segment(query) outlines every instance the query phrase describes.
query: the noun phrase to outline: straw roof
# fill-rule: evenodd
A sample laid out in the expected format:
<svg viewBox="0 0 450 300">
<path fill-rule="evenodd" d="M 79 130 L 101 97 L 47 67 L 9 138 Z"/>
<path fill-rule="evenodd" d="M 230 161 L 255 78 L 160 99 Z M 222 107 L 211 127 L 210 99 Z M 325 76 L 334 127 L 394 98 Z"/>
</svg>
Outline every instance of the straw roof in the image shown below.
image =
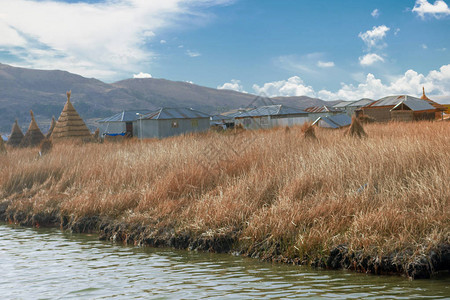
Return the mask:
<svg viewBox="0 0 450 300">
<path fill-rule="evenodd" d="M 18 124 L 18 122 L 16 119 L 15 122 L 12 128 L 12 130 L 9 138 L 7 142 L 7 144 L 14 147 L 18 147 L 22 141 L 24 137 L 24 135 Z"/>
<path fill-rule="evenodd" d="M 47 140 L 48 139 L 50 138 L 53 131 L 55 127 L 56 123 L 55 119 L 56 118 L 52 117 L 50 129 L 48 131 L 46 135 Z"/>
<path fill-rule="evenodd" d="M 346 134 L 351 136 L 360 138 L 367 137 L 367 134 L 364 129 L 358 118 L 354 117 L 352 117 L 352 121 L 350 126 L 346 132 Z"/>
<path fill-rule="evenodd" d="M 21 146 L 28 147 L 38 146 L 45 137 L 42 133 L 38 126 L 34 117 L 34 113 L 30 110 L 31 120 L 29 127 L 21 143 Z"/>
<path fill-rule="evenodd" d="M 56 124 L 51 137 L 54 140 L 72 138 L 90 139 L 91 135 L 89 130 L 82 118 L 79 115 L 70 101 L 71 92 L 69 91 L 67 94 L 67 101 Z"/>
<path fill-rule="evenodd" d="M 425 91 L 423 86 L 423 94 L 420 99 L 425 100 L 431 101 L 430 100 L 427 96 L 426 97 Z"/>
</svg>

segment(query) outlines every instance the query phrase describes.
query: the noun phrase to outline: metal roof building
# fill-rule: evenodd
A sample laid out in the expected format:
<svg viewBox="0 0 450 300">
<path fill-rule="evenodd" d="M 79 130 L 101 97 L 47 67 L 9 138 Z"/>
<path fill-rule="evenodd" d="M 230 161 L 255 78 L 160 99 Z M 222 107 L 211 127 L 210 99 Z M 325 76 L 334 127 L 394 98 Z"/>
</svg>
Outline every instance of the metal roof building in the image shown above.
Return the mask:
<svg viewBox="0 0 450 300">
<path fill-rule="evenodd" d="M 402 121 L 425 120 L 434 120 L 437 109 L 427 101 L 413 97 L 404 96 L 405 98 L 391 109 L 391 119 L 397 121 Z"/>
<path fill-rule="evenodd" d="M 139 117 L 139 115 L 143 115 L 147 114 L 151 112 L 150 110 L 126 110 L 128 111 L 123 111 L 114 115 L 110 117 L 108 117 L 98 121 L 99 123 L 114 122 L 131 122 L 137 120 Z"/>
<path fill-rule="evenodd" d="M 405 121 L 425 119 L 430 120 L 438 118 L 441 114 L 438 107 L 442 106 L 431 100 L 421 99 L 406 95 L 397 95 L 393 96 L 388 96 L 380 99 L 362 108 L 363 114 L 371 117 L 380 122 L 386 122 L 392 120 L 392 119 Z"/>
<path fill-rule="evenodd" d="M 142 119 L 146 120 L 147 119 L 157 120 L 174 119 L 189 119 L 206 118 L 210 118 L 210 115 L 190 108 L 161 108 L 157 110 L 144 115 Z"/>
<path fill-rule="evenodd" d="M 248 129 L 253 129 L 270 128 L 280 126 L 290 126 L 298 124 L 302 124 L 309 121 L 307 112 L 303 110 L 282 105 L 268 105 L 266 106 L 262 106 L 239 114 L 234 116 L 236 125 L 242 124 L 241 125 Z"/>
<path fill-rule="evenodd" d="M 263 106 L 244 112 L 237 116 L 234 117 L 236 118 L 255 117 L 272 116 L 276 116 L 297 115 L 303 115 L 307 114 L 307 112 L 303 110 L 295 108 L 284 106 L 286 105 L 269 105 L 267 106 Z"/>
<path fill-rule="evenodd" d="M 364 98 L 359 100 L 353 101 L 344 101 L 340 102 L 333 106 L 333 108 L 343 111 L 350 116 L 352 116 L 356 110 L 357 110 L 368 105 L 369 105 L 375 101 L 367 98 Z"/>
<path fill-rule="evenodd" d="M 133 122 L 137 120 L 141 116 L 149 113 L 152 111 L 144 109 L 139 110 L 129 110 L 123 111 L 114 115 L 103 119 L 98 121 L 99 125 L 100 133 L 101 136 L 110 135 L 126 135 L 131 136 L 135 135 L 135 131 L 133 127 Z"/>
<path fill-rule="evenodd" d="M 135 134 L 140 138 L 162 138 L 194 132 L 198 132 L 207 131 L 210 127 L 210 115 L 190 108 L 161 108 L 157 110 L 141 116 L 138 120 L 133 121 L 133 126 L 135 129 Z"/>
</svg>

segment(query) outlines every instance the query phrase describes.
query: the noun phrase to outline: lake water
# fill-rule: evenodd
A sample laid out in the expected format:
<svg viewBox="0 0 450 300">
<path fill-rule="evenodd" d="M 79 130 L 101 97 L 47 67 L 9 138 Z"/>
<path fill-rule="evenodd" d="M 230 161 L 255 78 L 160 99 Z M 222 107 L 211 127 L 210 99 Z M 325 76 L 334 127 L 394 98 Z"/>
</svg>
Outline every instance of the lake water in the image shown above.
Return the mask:
<svg viewBox="0 0 450 300">
<path fill-rule="evenodd" d="M 106 298 L 125 299 L 141 298 L 172 299 L 197 299 L 202 298 L 233 299 L 277 298 L 340 299 L 389 299 L 450 298 L 450 276 L 442 277 L 438 279 L 411 281 L 405 278 L 393 276 L 376 276 L 344 271 L 315 270 L 308 267 L 266 263 L 253 259 L 223 254 L 200 253 L 167 249 L 158 249 L 142 247 L 130 247 L 99 241 L 96 235 L 64 233 L 56 229 L 40 229 L 17 227 L 0 224 L 0 299 L 102 299 Z"/>
</svg>

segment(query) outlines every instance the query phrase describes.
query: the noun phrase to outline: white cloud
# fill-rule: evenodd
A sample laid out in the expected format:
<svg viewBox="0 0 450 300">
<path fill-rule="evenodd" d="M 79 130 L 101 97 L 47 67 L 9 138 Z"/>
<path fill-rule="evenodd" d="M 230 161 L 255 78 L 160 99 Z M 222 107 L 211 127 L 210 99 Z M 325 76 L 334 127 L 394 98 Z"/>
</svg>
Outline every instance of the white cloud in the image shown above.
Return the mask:
<svg viewBox="0 0 450 300">
<path fill-rule="evenodd" d="M 442 0 L 438 0 L 434 2 L 434 4 L 429 3 L 427 0 L 417 0 L 414 7 L 412 11 L 416 13 L 423 19 L 425 18 L 425 15 L 430 15 L 436 18 L 441 18 L 439 17 L 450 15 L 450 9 L 446 3 Z"/>
<path fill-rule="evenodd" d="M 372 17 L 377 18 L 378 18 L 378 17 L 380 13 L 378 9 L 374 9 L 371 13 Z"/>
<path fill-rule="evenodd" d="M 323 68 L 328 68 L 333 67 L 335 66 L 334 62 L 331 61 L 329 62 L 318 61 L 317 64 L 318 67 Z"/>
<path fill-rule="evenodd" d="M 400 31 L 399 27 L 398 29 L 397 27 L 394 32 L 394 35 L 397 36 Z"/>
<path fill-rule="evenodd" d="M 258 94 L 264 94 L 270 97 L 277 96 L 303 96 L 301 95 L 314 96 L 315 94 L 313 88 L 304 84 L 303 80 L 298 76 L 293 76 L 287 80 L 283 80 L 279 81 L 266 83 L 261 87 L 255 83 L 253 86 L 254 91 Z"/>
<path fill-rule="evenodd" d="M 62 69 L 86 76 L 117 78 L 142 66 L 143 62 L 147 64 L 151 63 L 156 54 L 147 48 L 148 42 L 156 37 L 154 33 L 173 26 L 179 26 L 180 19 L 187 24 L 193 20 L 200 24 L 199 20 L 209 20 L 209 16 L 201 11 L 205 7 L 227 3 L 234 0 L 193 0 L 189 1 L 179 0 L 150 1 L 138 0 L 111 0 L 94 3 L 79 2 L 67 3 L 56 0 L 0 0 L 0 48 L 14 58 L 13 64 L 25 67 L 38 68 Z"/>
<path fill-rule="evenodd" d="M 139 72 L 141 73 L 137 74 L 133 74 L 133 78 L 152 78 L 152 75 L 148 73 Z"/>
<path fill-rule="evenodd" d="M 376 47 L 379 48 L 383 48 L 387 45 L 384 43 L 382 43 L 383 38 L 387 35 L 386 34 L 390 29 L 390 28 L 384 25 L 379 25 L 381 26 L 374 26 L 372 29 L 358 35 L 364 42 L 368 48 L 369 49 Z"/>
<path fill-rule="evenodd" d="M 188 56 L 193 57 L 198 57 L 202 55 L 198 52 L 196 51 L 195 51 L 187 50 L 186 53 Z"/>
<path fill-rule="evenodd" d="M 168 42 L 165 40 L 160 40 L 160 44 L 165 44 Z"/>
<path fill-rule="evenodd" d="M 321 75 L 317 68 L 330 68 L 335 66 L 334 62 L 330 61 L 326 61 L 326 54 L 321 52 L 313 52 L 301 56 L 295 55 L 288 55 L 280 56 L 274 59 L 274 65 L 293 72 L 298 73 L 306 73 L 314 75 Z"/>
<path fill-rule="evenodd" d="M 425 44 L 421 44 L 421 47 L 424 49 L 428 49 L 428 46 Z"/>
<path fill-rule="evenodd" d="M 402 75 L 391 77 L 388 83 L 384 83 L 374 75 L 368 72 L 363 81 L 356 85 L 342 83 L 340 89 L 334 92 L 327 90 L 314 91 L 312 87 L 305 84 L 301 78 L 297 76 L 292 77 L 287 80 L 278 81 L 266 83 L 261 87 L 255 84 L 253 88 L 256 94 L 264 93 L 271 97 L 278 96 L 297 96 L 306 95 L 312 97 L 318 97 L 325 100 L 335 100 L 339 99 L 346 100 L 356 100 L 362 98 L 378 99 L 388 95 L 405 94 L 416 96 L 421 95 L 422 90 L 422 86 L 424 86 L 428 96 L 432 95 L 436 95 L 436 99 L 446 99 L 450 98 L 450 64 L 442 66 L 439 70 L 432 70 L 426 75 L 418 73 L 413 70 L 408 70 Z"/>
<path fill-rule="evenodd" d="M 219 89 L 235 90 L 234 91 L 242 92 L 247 93 L 245 92 L 240 80 L 232 79 L 231 82 L 227 83 L 225 83 L 221 86 L 216 87 Z"/>
<path fill-rule="evenodd" d="M 359 61 L 362 66 L 369 66 L 379 61 L 384 62 L 384 59 L 380 56 L 374 53 L 370 53 L 363 56 L 364 57 L 359 57 Z"/>
</svg>

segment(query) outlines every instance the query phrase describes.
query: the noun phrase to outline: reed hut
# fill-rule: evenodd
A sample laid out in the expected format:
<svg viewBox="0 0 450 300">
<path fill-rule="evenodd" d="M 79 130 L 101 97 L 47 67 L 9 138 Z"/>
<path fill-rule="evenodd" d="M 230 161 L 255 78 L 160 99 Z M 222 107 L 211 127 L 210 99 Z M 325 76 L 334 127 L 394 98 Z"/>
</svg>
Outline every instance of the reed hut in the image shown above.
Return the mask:
<svg viewBox="0 0 450 300">
<path fill-rule="evenodd" d="M 39 128 L 34 117 L 34 113 L 30 110 L 31 120 L 29 127 L 20 145 L 24 147 L 31 147 L 38 146 L 45 137 Z"/>
<path fill-rule="evenodd" d="M 91 139 L 91 135 L 89 130 L 82 118 L 79 115 L 70 101 L 71 91 L 67 92 L 67 101 L 56 123 L 50 138 L 54 141 L 65 139 L 76 139 L 89 140 Z"/>
<path fill-rule="evenodd" d="M 16 119 L 15 122 L 13 125 L 11 133 L 7 142 L 7 145 L 14 147 L 19 147 L 24 137 L 24 135 L 18 124 L 18 122 Z"/>
<path fill-rule="evenodd" d="M 54 117 L 52 117 L 51 125 L 46 135 L 46 139 L 50 139 L 51 136 L 54 129 L 56 125 L 56 122 Z"/>
</svg>

